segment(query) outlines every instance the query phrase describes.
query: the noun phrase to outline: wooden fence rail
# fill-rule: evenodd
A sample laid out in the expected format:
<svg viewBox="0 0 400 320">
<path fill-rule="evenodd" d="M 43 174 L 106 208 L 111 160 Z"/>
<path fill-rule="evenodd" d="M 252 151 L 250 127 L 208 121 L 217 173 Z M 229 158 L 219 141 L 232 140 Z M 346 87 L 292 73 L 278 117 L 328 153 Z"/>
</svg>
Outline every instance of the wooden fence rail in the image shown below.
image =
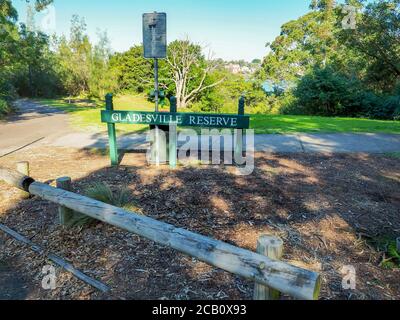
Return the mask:
<svg viewBox="0 0 400 320">
<path fill-rule="evenodd" d="M 311 300 L 318 299 L 320 288 L 320 274 L 276 260 L 267 257 L 260 254 L 182 229 L 169 224 L 110 205 L 64 190 L 60 189 L 38 182 L 28 176 L 0 167 L 0 179 L 15 187 L 67 208 L 144 237 L 158 243 L 172 248 L 196 258 L 211 265 L 252 280 L 260 284 L 299 299 Z"/>
</svg>

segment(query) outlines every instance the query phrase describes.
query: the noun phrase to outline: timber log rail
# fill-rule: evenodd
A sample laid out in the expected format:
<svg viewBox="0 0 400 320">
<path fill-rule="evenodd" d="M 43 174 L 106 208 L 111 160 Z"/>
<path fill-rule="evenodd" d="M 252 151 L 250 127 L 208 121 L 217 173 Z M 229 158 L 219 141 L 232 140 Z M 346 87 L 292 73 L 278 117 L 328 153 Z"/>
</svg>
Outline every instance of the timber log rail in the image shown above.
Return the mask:
<svg viewBox="0 0 400 320">
<path fill-rule="evenodd" d="M 257 250 L 260 254 L 219 241 L 169 224 L 110 205 L 89 198 L 75 193 L 41 183 L 28 176 L 12 170 L 0 168 L 0 179 L 12 186 L 39 197 L 106 223 L 123 229 L 196 258 L 213 266 L 255 281 L 255 299 L 272 298 L 277 291 L 291 296 L 298 299 L 309 300 L 318 300 L 321 279 L 318 273 L 304 269 L 279 261 L 282 250 L 273 246 L 278 241 L 260 238 Z M 268 254 L 271 250 L 273 254 Z"/>
</svg>

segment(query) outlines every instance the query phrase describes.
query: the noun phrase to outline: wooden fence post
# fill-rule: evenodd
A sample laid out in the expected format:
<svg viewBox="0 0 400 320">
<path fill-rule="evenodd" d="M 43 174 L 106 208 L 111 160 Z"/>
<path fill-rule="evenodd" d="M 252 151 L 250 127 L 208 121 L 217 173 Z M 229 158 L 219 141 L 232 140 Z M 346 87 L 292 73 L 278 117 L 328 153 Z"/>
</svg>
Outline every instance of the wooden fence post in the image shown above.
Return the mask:
<svg viewBox="0 0 400 320">
<path fill-rule="evenodd" d="M 18 172 L 28 177 L 29 177 L 30 172 L 29 171 L 29 162 L 27 161 L 20 161 L 22 162 L 18 162 L 16 166 Z M 20 193 L 22 199 L 28 199 L 30 198 L 30 194 L 28 192 L 22 191 Z"/>
<path fill-rule="evenodd" d="M 257 242 L 257 253 L 268 257 L 274 260 L 281 260 L 283 253 L 283 242 L 280 238 L 273 236 L 265 235 L 261 235 Z M 263 285 L 255 283 L 254 294 L 254 300 L 278 300 L 280 297 L 280 292 Z"/>
<path fill-rule="evenodd" d="M 236 139 L 235 150 L 235 162 L 239 164 L 241 164 L 242 159 L 243 155 L 243 129 L 236 129 L 235 132 Z M 238 115 L 244 115 L 245 109 L 245 98 L 242 96 L 239 100 L 238 111 Z"/>
<path fill-rule="evenodd" d="M 170 124 L 169 131 L 169 164 L 172 169 L 176 168 L 177 164 L 177 124 Z M 170 113 L 177 113 L 177 101 L 176 97 L 171 97 L 170 102 Z"/>
<path fill-rule="evenodd" d="M 396 239 L 396 247 L 398 252 L 400 253 L 400 237 Z"/>
<path fill-rule="evenodd" d="M 110 151 L 111 165 L 114 166 L 118 166 L 119 162 L 118 150 L 117 146 L 116 135 L 115 123 L 107 123 L 108 128 L 109 144 Z M 113 102 L 113 95 L 109 93 L 105 96 L 106 102 L 106 110 L 110 111 L 114 111 Z"/>
<path fill-rule="evenodd" d="M 74 211 L 70 209 L 63 206 L 59 206 L 59 221 L 61 225 L 66 226 L 70 226 L 70 223 L 74 216 Z M 72 185 L 71 178 L 69 177 L 61 177 L 56 180 L 56 184 L 57 188 L 62 189 L 68 191 L 72 191 Z"/>
</svg>

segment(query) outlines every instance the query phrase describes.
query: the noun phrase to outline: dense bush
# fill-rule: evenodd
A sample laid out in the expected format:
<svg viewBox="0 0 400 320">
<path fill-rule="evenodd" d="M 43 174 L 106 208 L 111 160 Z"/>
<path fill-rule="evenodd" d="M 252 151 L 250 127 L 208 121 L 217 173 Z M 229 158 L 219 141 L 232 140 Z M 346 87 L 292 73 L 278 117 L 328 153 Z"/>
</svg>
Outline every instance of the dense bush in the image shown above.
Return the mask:
<svg viewBox="0 0 400 320">
<path fill-rule="evenodd" d="M 0 118 L 1 118 L 12 111 L 11 102 L 13 100 L 17 97 L 16 89 L 14 87 L 11 82 L 9 77 L 7 77 L 4 73 L 0 73 Z"/>
<path fill-rule="evenodd" d="M 10 106 L 7 102 L 7 101 L 4 100 L 0 98 L 0 119 L 5 115 L 11 112 L 11 110 L 12 110 Z"/>
<path fill-rule="evenodd" d="M 357 107 L 357 103 L 350 96 L 350 92 L 354 90 L 355 84 L 351 83 L 344 77 L 335 73 L 327 67 L 323 69 L 316 69 L 302 78 L 295 89 L 294 94 L 297 100 L 298 111 L 301 113 L 314 115 L 329 116 L 347 115 L 354 112 Z M 346 104 L 351 103 L 351 110 L 347 110 Z"/>
<path fill-rule="evenodd" d="M 386 97 L 377 97 L 374 99 L 374 103 L 365 103 L 365 113 L 367 117 L 378 119 L 390 119 L 399 120 L 400 112 L 400 96 L 390 96 Z"/>
<path fill-rule="evenodd" d="M 395 95 L 391 96 L 383 95 L 380 96 L 365 90 L 359 81 L 347 78 L 345 75 L 335 72 L 328 67 L 323 69 L 317 68 L 302 78 L 293 92 L 295 99 L 293 104 L 286 108 L 285 113 L 303 114 L 325 116 L 337 116 L 366 117 L 378 119 L 398 119 L 400 114 L 400 95 Z"/>
</svg>

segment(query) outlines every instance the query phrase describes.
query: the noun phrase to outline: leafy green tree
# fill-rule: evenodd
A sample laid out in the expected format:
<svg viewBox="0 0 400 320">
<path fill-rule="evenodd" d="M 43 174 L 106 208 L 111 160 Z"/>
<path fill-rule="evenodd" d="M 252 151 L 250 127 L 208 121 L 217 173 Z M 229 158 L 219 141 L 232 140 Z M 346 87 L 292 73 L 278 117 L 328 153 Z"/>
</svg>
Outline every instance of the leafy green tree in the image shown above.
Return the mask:
<svg viewBox="0 0 400 320">
<path fill-rule="evenodd" d="M 393 91 L 400 78 L 400 0 L 377 0 L 379 1 L 367 4 L 364 11 L 358 15 L 356 29 L 352 30 L 343 30 L 340 34 L 340 40 L 343 41 L 353 56 L 357 57 L 358 72 L 357 74 L 369 88 L 384 93 L 389 93 Z"/>
<path fill-rule="evenodd" d="M 35 53 L 33 56 L 43 62 L 43 55 L 37 55 L 41 51 L 36 49 L 42 47 L 43 39 L 41 35 L 27 36 L 26 29 L 23 25 L 19 29 L 17 23 L 18 15 L 10 0 L 0 0 L 0 116 L 5 113 L 11 111 L 11 101 L 16 98 L 18 88 L 16 85 L 21 76 L 28 67 L 27 62 L 27 57 L 22 53 Z M 37 10 L 42 9 L 52 1 L 47 0 L 43 1 L 39 0 L 34 2 Z M 38 61 L 35 61 L 30 63 L 31 67 L 34 62 L 37 66 Z M 33 46 L 28 51 L 27 45 Z M 30 80 L 33 86 L 33 76 Z"/>
<path fill-rule="evenodd" d="M 297 19 L 284 24 L 281 29 L 281 34 L 271 44 L 267 44 L 271 51 L 264 59 L 261 70 L 259 72 L 258 77 L 263 80 L 271 80 L 276 82 L 287 81 L 294 81 L 300 78 L 304 75 L 316 65 L 322 66 L 331 63 L 338 54 L 340 54 L 339 45 L 334 37 L 337 12 L 334 7 L 334 1 L 312 1 L 311 7 L 312 11 Z"/>
<path fill-rule="evenodd" d="M 332 116 L 347 115 L 354 114 L 362 110 L 349 110 L 349 98 L 355 95 L 359 86 L 355 81 L 350 81 L 344 76 L 335 72 L 331 67 L 326 67 L 324 68 L 316 68 L 303 77 L 294 91 L 294 94 L 297 99 L 297 104 L 296 108 L 299 113 L 315 115 Z"/>
<path fill-rule="evenodd" d="M 137 93 L 148 92 L 154 87 L 154 75 L 152 60 L 146 59 L 143 56 L 143 47 L 140 45 L 135 45 L 127 51 L 123 53 L 115 53 L 110 59 L 110 66 L 117 79 L 119 90 Z"/>
<path fill-rule="evenodd" d="M 16 84 L 20 94 L 33 97 L 40 96 L 53 96 L 58 90 L 60 85 L 54 70 L 55 61 L 53 52 L 49 51 L 49 39 L 47 35 L 37 31 L 29 31 L 25 25 L 22 25 L 20 29 L 19 52 L 18 58 L 19 64 L 18 68 L 16 68 Z"/>
<path fill-rule="evenodd" d="M 84 95 L 89 93 L 89 82 L 91 66 L 91 62 L 92 46 L 86 33 L 86 24 L 83 18 L 79 18 L 76 14 L 71 19 L 70 37 L 68 41 L 65 37 L 61 37 L 58 41 L 57 48 L 58 61 L 60 65 L 59 71 L 62 81 L 67 92 L 70 96 L 74 96 L 82 94 Z"/>
<path fill-rule="evenodd" d="M 103 98 L 107 92 L 112 92 L 117 89 L 117 75 L 112 69 L 109 62 L 111 53 L 110 43 L 106 32 L 102 33 L 98 32 L 99 40 L 92 50 L 90 70 L 89 84 L 89 88 L 90 94 L 96 97 Z"/>
</svg>

